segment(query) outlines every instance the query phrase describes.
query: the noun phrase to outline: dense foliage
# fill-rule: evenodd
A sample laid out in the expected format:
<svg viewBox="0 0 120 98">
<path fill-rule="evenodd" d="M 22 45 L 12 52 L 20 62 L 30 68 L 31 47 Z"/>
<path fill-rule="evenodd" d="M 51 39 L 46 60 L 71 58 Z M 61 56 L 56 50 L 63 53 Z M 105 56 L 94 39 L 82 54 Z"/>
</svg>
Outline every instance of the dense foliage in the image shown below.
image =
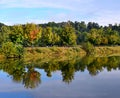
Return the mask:
<svg viewBox="0 0 120 98">
<path fill-rule="evenodd" d="M 85 42 L 86 43 L 88 42 L 94 45 L 119 45 L 120 43 L 120 25 L 117 24 L 113 25 L 109 24 L 108 26 L 100 26 L 98 23 L 92 22 L 87 23 L 87 24 L 83 21 L 79 22 L 75 21 L 76 22 L 67 21 L 69 22 L 63 22 L 59 23 L 51 22 L 44 24 L 40 24 L 28 23 L 23 25 L 19 25 L 7 26 L 1 23 L 0 26 L 0 45 L 2 45 L 2 43 L 8 42 L 12 42 L 15 44 L 19 44 L 25 46 L 23 47 L 34 46 L 55 46 L 53 45 L 62 46 L 71 46 L 80 45 Z"/>
<path fill-rule="evenodd" d="M 19 58 L 18 57 L 20 58 L 23 54 L 23 49 L 22 45 L 17 45 L 12 43 L 14 42 L 6 42 L 2 44 L 2 51 L 7 58 L 15 57 Z"/>
<path fill-rule="evenodd" d="M 94 53 L 94 46 L 89 42 L 84 43 L 82 44 L 82 48 L 86 51 L 87 54 L 91 54 Z"/>
</svg>

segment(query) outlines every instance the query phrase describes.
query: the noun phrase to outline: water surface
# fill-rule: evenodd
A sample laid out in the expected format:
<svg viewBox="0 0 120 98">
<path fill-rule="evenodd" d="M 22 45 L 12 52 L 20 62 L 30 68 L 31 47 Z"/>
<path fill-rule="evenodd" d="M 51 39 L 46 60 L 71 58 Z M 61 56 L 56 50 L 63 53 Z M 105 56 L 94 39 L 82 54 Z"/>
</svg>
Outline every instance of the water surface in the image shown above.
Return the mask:
<svg viewBox="0 0 120 98">
<path fill-rule="evenodd" d="M 120 57 L 92 57 L 86 56 L 88 57 L 70 59 L 66 60 L 58 60 L 54 59 L 50 60 L 49 59 L 45 60 L 39 59 L 40 60 L 26 62 L 23 60 L 6 60 L 0 61 L 0 98 L 120 98 L 120 92 L 119 94 L 120 88 Z"/>
</svg>

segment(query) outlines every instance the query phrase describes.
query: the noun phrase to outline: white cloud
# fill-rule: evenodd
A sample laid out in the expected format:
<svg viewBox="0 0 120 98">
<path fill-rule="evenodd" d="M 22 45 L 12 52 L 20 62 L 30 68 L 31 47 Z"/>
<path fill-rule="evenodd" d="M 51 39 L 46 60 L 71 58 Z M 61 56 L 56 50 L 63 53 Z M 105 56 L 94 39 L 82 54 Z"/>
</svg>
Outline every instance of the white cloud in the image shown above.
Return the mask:
<svg viewBox="0 0 120 98">
<path fill-rule="evenodd" d="M 13 25 L 20 24 L 33 23 L 37 24 L 42 23 L 47 23 L 51 20 L 46 20 L 34 19 L 27 19 L 23 22 L 24 21 L 19 21 L 13 22 L 15 21 L 11 22 L 13 21 L 4 21 L 3 23 L 7 25 Z"/>
<path fill-rule="evenodd" d="M 115 24 L 115 23 L 119 24 L 120 22 L 120 12 L 118 11 L 111 11 L 107 10 L 105 11 L 104 9 L 103 11 L 95 12 L 95 16 L 91 19 L 88 21 L 93 21 L 97 22 L 101 25 Z"/>
<path fill-rule="evenodd" d="M 82 10 L 81 9 L 83 5 L 85 6 L 86 5 L 89 6 L 86 4 L 91 4 L 89 3 L 95 0 L 0 0 L 0 5 L 5 4 L 1 7 L 7 8 L 5 7 L 9 8 L 20 7 L 24 8 L 22 7 L 27 8 L 36 8 L 47 7 L 54 8 L 58 8 L 73 9 L 71 10 L 76 9 Z"/>
<path fill-rule="evenodd" d="M 24 23 L 27 22 L 43 23 L 44 22 L 54 21 L 57 22 L 70 20 L 73 21 L 80 21 L 82 20 L 87 22 L 92 21 L 100 23 L 102 25 L 106 25 L 112 23 L 112 24 L 117 23 L 120 21 L 120 14 L 119 9 L 120 9 L 118 5 L 116 7 L 115 4 L 116 5 L 118 1 L 117 0 L 113 1 L 116 2 L 113 4 L 113 2 L 112 0 L 99 1 L 95 0 L 0 0 L 0 8 L 49 8 L 47 9 L 51 8 L 50 9 L 48 13 L 48 16 L 44 18 L 44 15 L 36 19 L 32 19 L 34 18 L 24 20 Z M 55 8 L 62 9 L 63 11 L 64 12 L 58 11 L 57 13 L 57 9 Z M 19 20 L 21 21 L 17 21 L 17 23 L 20 22 L 20 23 L 23 21 Z M 13 23 L 11 22 L 5 22 L 8 23 Z M 105 2 L 106 4 L 103 3 Z M 39 9 L 41 10 L 43 9 Z M 65 9 L 65 11 L 63 10 Z M 40 19 L 41 17 L 41 21 Z M 107 4 L 108 3 L 110 4 Z M 53 12 L 55 13 L 52 13 Z"/>
</svg>

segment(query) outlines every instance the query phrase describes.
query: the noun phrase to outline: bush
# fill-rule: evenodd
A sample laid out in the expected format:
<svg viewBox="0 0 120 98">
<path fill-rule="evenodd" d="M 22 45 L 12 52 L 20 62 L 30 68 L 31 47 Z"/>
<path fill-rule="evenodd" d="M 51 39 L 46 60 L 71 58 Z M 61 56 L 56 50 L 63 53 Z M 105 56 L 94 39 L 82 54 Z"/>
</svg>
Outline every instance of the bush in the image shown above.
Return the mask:
<svg viewBox="0 0 120 98">
<path fill-rule="evenodd" d="M 16 53 L 15 52 L 16 56 L 22 57 L 20 56 L 23 56 L 24 50 L 23 46 L 19 44 L 17 45 L 15 45 Z"/>
<path fill-rule="evenodd" d="M 95 49 L 94 50 L 94 46 L 89 42 L 84 43 L 82 44 L 82 48 L 88 53 L 86 54 L 93 54 Z"/>
<path fill-rule="evenodd" d="M 8 58 L 11 57 L 15 58 L 19 57 L 20 58 L 23 54 L 23 50 L 24 50 L 22 46 L 20 45 L 15 45 L 14 43 L 10 42 L 5 42 L 7 43 L 3 43 L 2 46 L 2 51 L 4 55 Z"/>
</svg>

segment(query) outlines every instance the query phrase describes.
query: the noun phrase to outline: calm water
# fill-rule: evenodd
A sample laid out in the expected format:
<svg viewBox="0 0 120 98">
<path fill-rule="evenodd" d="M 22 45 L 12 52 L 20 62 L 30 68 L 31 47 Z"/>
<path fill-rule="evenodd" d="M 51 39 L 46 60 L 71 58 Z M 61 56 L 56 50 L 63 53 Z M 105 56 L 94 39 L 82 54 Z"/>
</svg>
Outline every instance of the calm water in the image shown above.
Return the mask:
<svg viewBox="0 0 120 98">
<path fill-rule="evenodd" d="M 8 60 L 0 61 L 0 98 L 120 98 L 120 57 L 99 57 L 95 58 L 91 57 L 87 56 L 89 57 L 79 58 L 75 58 L 71 60 L 64 60 L 66 61 L 53 59 L 51 60 L 45 60 L 40 59 L 35 61 L 32 61 L 24 62 L 24 60 Z"/>
</svg>

